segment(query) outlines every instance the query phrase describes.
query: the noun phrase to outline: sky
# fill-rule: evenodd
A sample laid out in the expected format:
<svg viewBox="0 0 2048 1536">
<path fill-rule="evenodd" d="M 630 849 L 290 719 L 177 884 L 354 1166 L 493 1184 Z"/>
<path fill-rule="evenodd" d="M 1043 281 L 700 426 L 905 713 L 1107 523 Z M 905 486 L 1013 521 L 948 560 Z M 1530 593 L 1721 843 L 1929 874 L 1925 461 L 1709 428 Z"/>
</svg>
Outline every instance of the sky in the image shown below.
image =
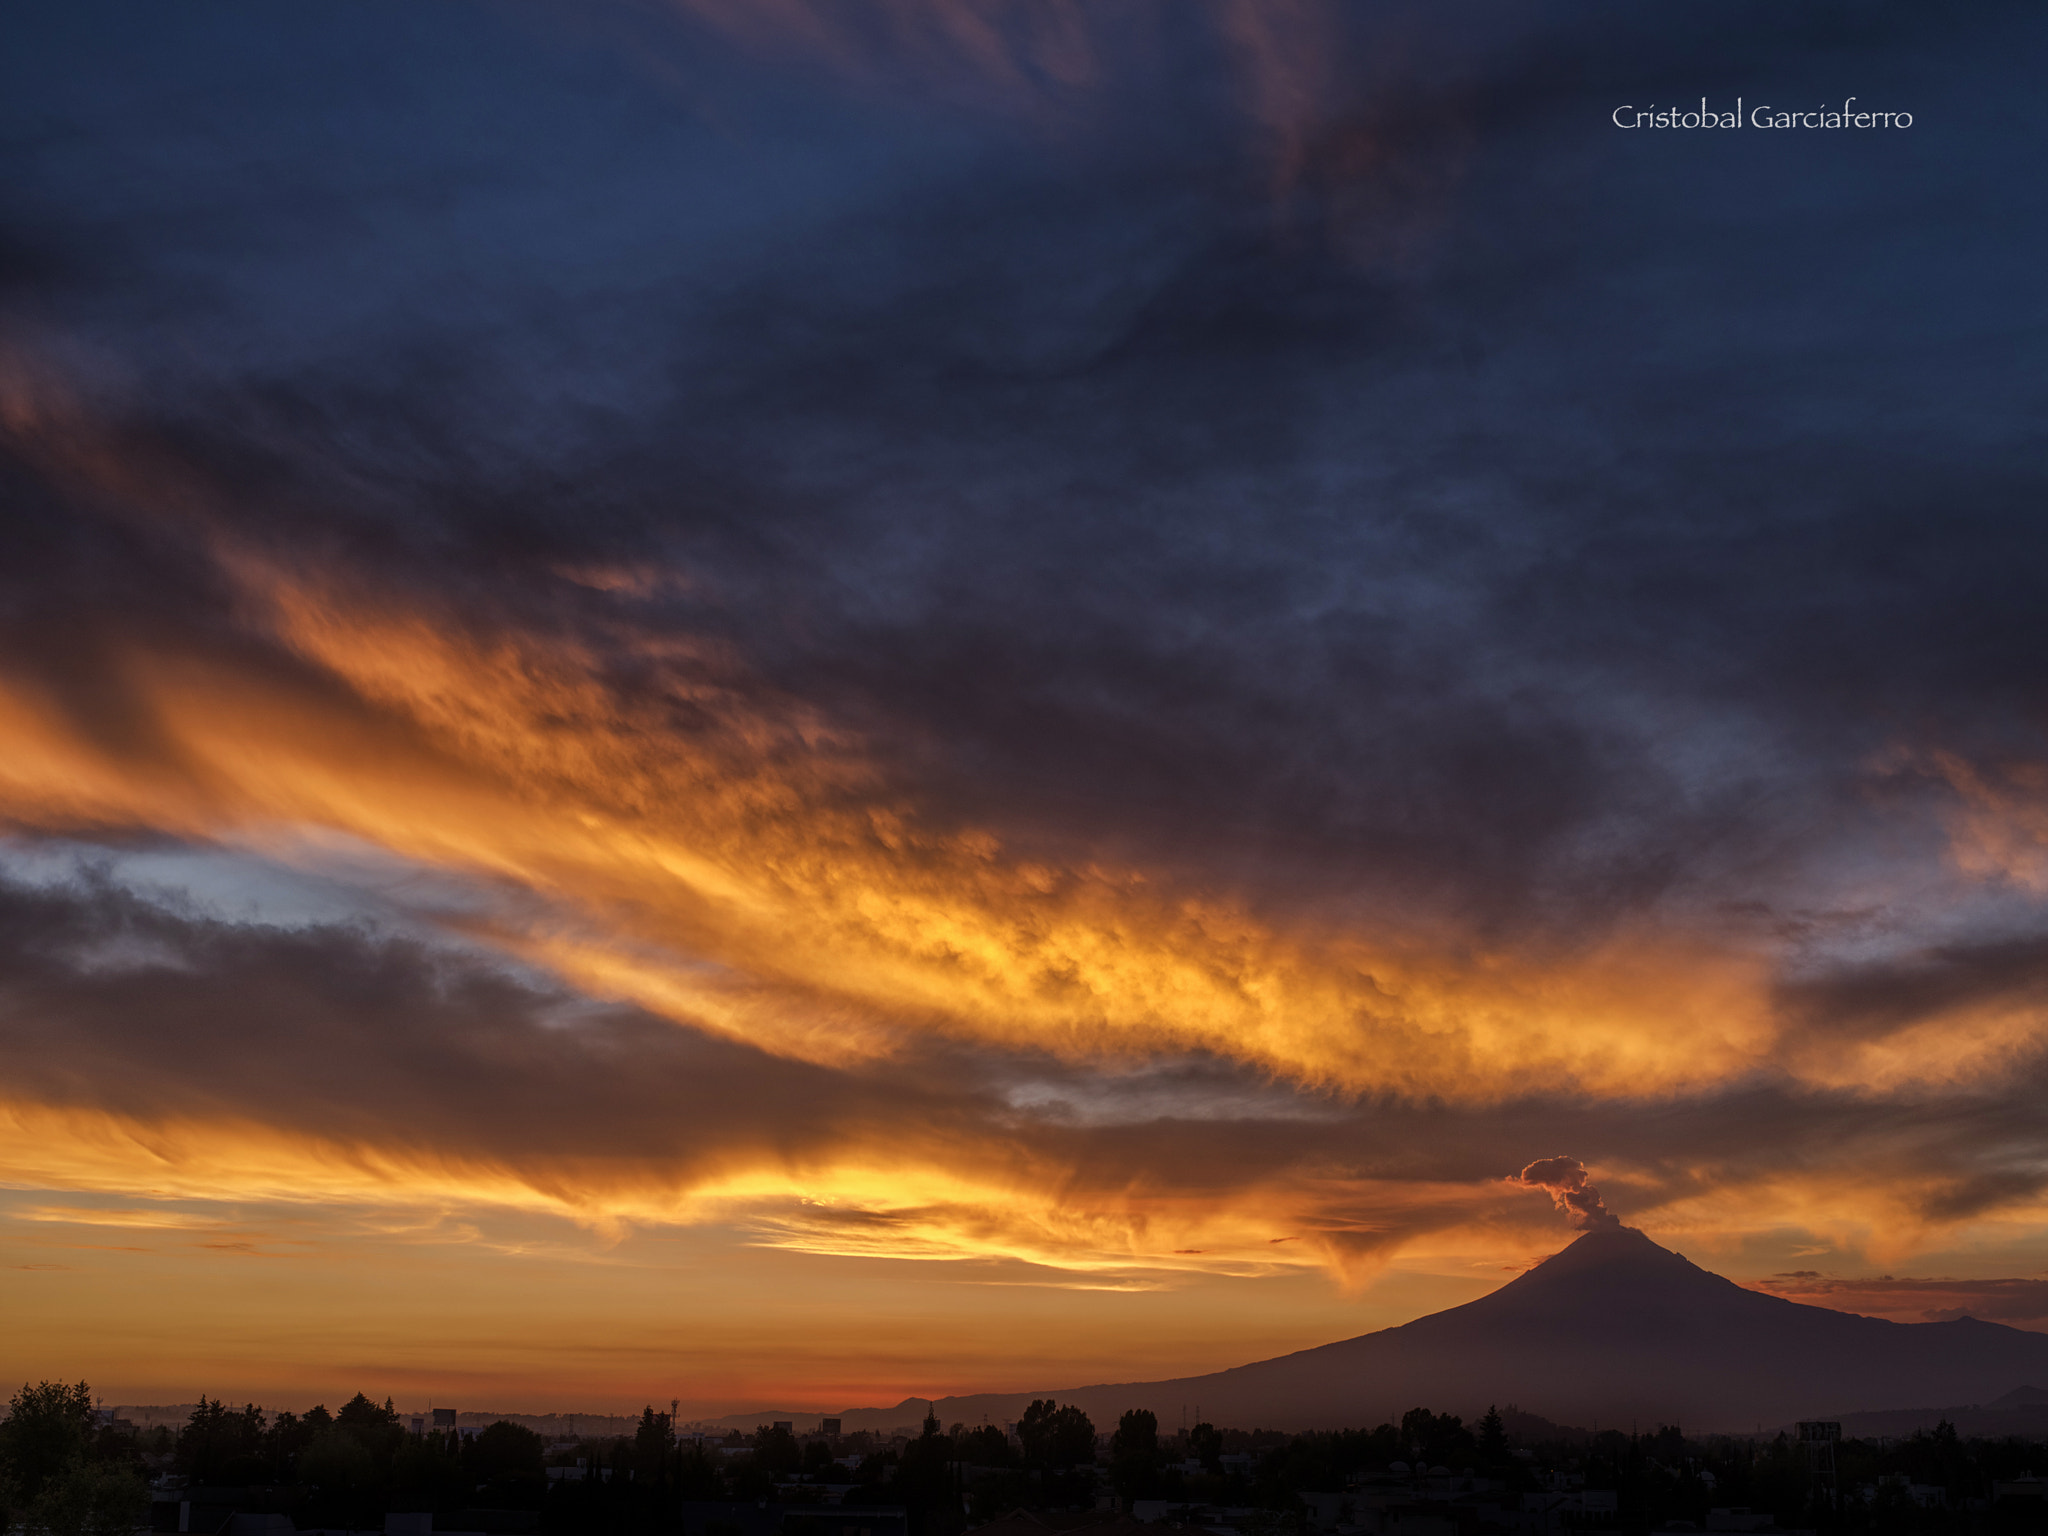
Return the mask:
<svg viewBox="0 0 2048 1536">
<path fill-rule="evenodd" d="M 0 1310 L 0 1380 L 87 1378 L 111 1402 L 334 1402 L 354 1392 L 508 1410 L 821 1408 L 1186 1375 L 1350 1336 L 1480 1296 L 1570 1240 L 1576 1215 L 1518 1172 L 1533 1162 L 1706 1268 L 1797 1299 L 1907 1320 L 1970 1315 L 2048 1330 L 2048 464 L 2036 7 L 1261 0 L 687 0 L 169 7 L 84 0 L 19 18 L 0 62 Z M 1911 127 L 1763 129 L 1750 111 L 1838 112 L 1847 99 Z M 1617 127 L 1703 98 L 1742 129 Z"/>
</svg>

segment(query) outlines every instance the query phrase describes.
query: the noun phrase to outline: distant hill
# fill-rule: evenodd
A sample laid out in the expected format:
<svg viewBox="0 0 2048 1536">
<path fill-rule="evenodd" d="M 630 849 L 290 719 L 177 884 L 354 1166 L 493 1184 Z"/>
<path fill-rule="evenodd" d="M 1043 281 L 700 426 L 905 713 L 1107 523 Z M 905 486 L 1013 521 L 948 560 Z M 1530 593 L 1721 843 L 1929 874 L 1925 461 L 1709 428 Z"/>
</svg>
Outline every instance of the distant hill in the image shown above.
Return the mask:
<svg viewBox="0 0 2048 1536">
<path fill-rule="evenodd" d="M 1963 1437 L 2048 1439 L 2048 1390 L 2024 1385 L 1985 1403 L 1953 1404 L 1941 1407 L 1884 1410 L 1843 1415 L 1844 1435 L 1869 1438 L 1886 1436 L 1901 1437 L 1928 1430 L 1945 1420 Z"/>
<path fill-rule="evenodd" d="M 480 1427 L 505 1419 L 552 1438 L 574 1436 L 602 1437 L 633 1433 L 639 1422 L 639 1414 L 611 1415 L 588 1413 L 553 1413 L 538 1414 L 479 1410 L 461 1410 L 457 1422 L 464 1427 Z M 197 1404 L 115 1406 L 113 1413 L 144 1430 L 159 1426 L 179 1429 L 189 1422 Z M 401 1420 L 408 1418 L 417 1410 L 401 1410 Z M 265 1412 L 274 1414 L 280 1411 L 276 1406 L 265 1405 Z M 290 1411 L 304 1412 L 303 1406 Z"/>
<path fill-rule="evenodd" d="M 942 1423 L 1015 1419 L 1035 1395 L 1077 1403 L 1102 1427 L 1132 1407 L 1150 1408 L 1164 1424 L 1179 1424 L 1183 1406 L 1220 1425 L 1292 1430 L 1374 1425 L 1417 1405 L 1465 1413 L 1512 1402 L 1557 1421 L 1613 1428 L 1676 1422 L 1690 1431 L 1748 1431 L 1801 1418 L 1840 1418 L 1904 1403 L 1989 1403 L 2021 1381 L 2048 1379 L 2048 1335 L 1974 1320 L 1904 1324 L 1797 1303 L 1748 1290 L 1698 1267 L 1632 1228 L 1587 1232 L 1555 1256 L 1484 1298 L 1398 1327 L 1221 1372 L 1173 1380 L 941 1398 L 935 1408 Z M 925 1403 L 908 1399 L 895 1407 L 846 1410 L 845 1428 L 887 1429 L 920 1421 Z M 776 1415 L 815 1424 L 816 1413 Z"/>
</svg>

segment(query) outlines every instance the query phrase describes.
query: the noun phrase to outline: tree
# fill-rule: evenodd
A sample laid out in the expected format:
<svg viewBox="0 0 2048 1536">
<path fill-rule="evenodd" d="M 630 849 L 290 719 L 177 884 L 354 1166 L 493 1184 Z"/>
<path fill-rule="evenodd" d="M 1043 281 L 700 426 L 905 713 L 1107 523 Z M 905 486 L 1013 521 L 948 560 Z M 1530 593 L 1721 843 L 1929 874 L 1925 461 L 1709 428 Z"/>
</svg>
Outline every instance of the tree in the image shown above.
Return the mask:
<svg viewBox="0 0 2048 1536">
<path fill-rule="evenodd" d="M 1124 1412 L 1112 1437 L 1111 1448 L 1112 1456 L 1118 1458 L 1135 1456 L 1154 1457 L 1158 1450 L 1158 1431 L 1156 1415 L 1151 1410 L 1135 1409 Z"/>
<path fill-rule="evenodd" d="M 451 1454 L 442 1436 L 407 1437 L 393 1456 L 386 1488 L 391 1508 L 426 1510 L 465 1502 L 474 1490 L 474 1480 L 466 1475 L 459 1460 Z"/>
<path fill-rule="evenodd" d="M 1199 1461 L 1207 1471 L 1220 1472 L 1223 1442 L 1221 1433 L 1209 1422 L 1198 1422 L 1187 1433 L 1188 1447 L 1191 1457 Z"/>
<path fill-rule="evenodd" d="M 1484 1459 L 1490 1464 L 1497 1463 L 1507 1458 L 1507 1448 L 1504 1424 L 1496 1406 L 1490 1404 L 1479 1426 L 1479 1448 Z"/>
<path fill-rule="evenodd" d="M 40 1527 L 45 1536 L 129 1536 L 148 1518 L 149 1492 L 142 1480 L 126 1467 L 86 1461 L 81 1456 L 47 1482 L 39 1497 L 29 1506 L 26 1524 L 32 1529 Z"/>
<path fill-rule="evenodd" d="M 1159 1441 L 1156 1415 L 1149 1410 L 1135 1409 L 1124 1412 L 1111 1439 L 1111 1479 L 1116 1491 L 1126 1499 L 1151 1497 L 1158 1479 Z"/>
<path fill-rule="evenodd" d="M 266 1435 L 265 1454 L 281 1476 L 289 1477 L 293 1474 L 298 1458 L 321 1428 L 328 1427 L 332 1420 L 323 1407 L 316 1407 L 303 1417 L 284 1410 L 276 1414 Z"/>
<path fill-rule="evenodd" d="M 715 1465 L 701 1443 L 693 1443 L 683 1449 L 678 1459 L 677 1497 L 688 1500 L 713 1500 L 723 1497 L 724 1481 L 721 1468 Z"/>
<path fill-rule="evenodd" d="M 669 1413 L 657 1413 L 649 1404 L 644 1409 L 642 1419 L 635 1433 L 633 1452 L 634 1475 L 637 1482 L 664 1482 L 672 1441 Z"/>
<path fill-rule="evenodd" d="M 928 1410 L 920 1436 L 904 1447 L 893 1482 L 894 1495 L 906 1508 L 911 1536 L 949 1536 L 962 1525 L 961 1502 L 950 1463 L 955 1459 L 954 1438 L 942 1432 L 937 1417 Z"/>
<path fill-rule="evenodd" d="M 486 1427 L 469 1444 L 465 1464 L 477 1482 L 544 1481 L 545 1439 L 535 1431 L 501 1419 Z"/>
<path fill-rule="evenodd" d="M 953 1440 L 941 1432 L 937 1418 L 928 1412 L 923 1424 L 922 1433 L 904 1448 L 896 1470 L 895 1483 L 908 1504 L 927 1503 L 944 1496 L 951 1486 L 950 1464 L 955 1458 Z"/>
<path fill-rule="evenodd" d="M 772 1474 L 782 1475 L 796 1472 L 801 1467 L 802 1459 L 801 1451 L 792 1431 L 779 1425 L 768 1425 L 758 1428 L 752 1440 L 755 1464 Z"/>
<path fill-rule="evenodd" d="M 1644 1445 L 1646 1452 L 1672 1470 L 1682 1469 L 1686 1461 L 1687 1447 L 1682 1428 L 1676 1425 L 1660 1424 L 1654 1434 L 1645 1438 Z"/>
<path fill-rule="evenodd" d="M 196 1484 L 251 1480 L 265 1475 L 265 1414 L 252 1403 L 239 1410 L 229 1410 L 221 1400 L 209 1400 L 203 1395 L 177 1438 L 174 1464 Z"/>
<path fill-rule="evenodd" d="M 1017 1427 L 1027 1461 L 1049 1468 L 1061 1469 L 1092 1462 L 1094 1458 L 1094 1431 L 1092 1423 L 1078 1405 L 1057 1405 L 1048 1399 L 1032 1401 Z"/>
<path fill-rule="evenodd" d="M 404 1436 L 398 1414 L 389 1399 L 380 1407 L 359 1391 L 334 1416 L 335 1427 L 353 1435 L 365 1450 L 381 1461 L 390 1455 Z"/>
<path fill-rule="evenodd" d="M 1416 1459 L 1426 1464 L 1446 1462 L 1463 1452 L 1468 1453 L 1475 1449 L 1473 1437 L 1458 1415 L 1439 1415 L 1419 1406 L 1404 1414 L 1401 1425 L 1401 1437 Z"/>
<path fill-rule="evenodd" d="M 335 1417 L 335 1423 L 344 1428 L 378 1430 L 399 1424 L 399 1417 L 390 1398 L 380 1407 L 359 1391 L 343 1407 Z"/>
<path fill-rule="evenodd" d="M 1011 1448 L 1007 1437 L 999 1427 L 992 1425 L 983 1425 L 956 1437 L 956 1454 L 960 1460 L 977 1466 L 1000 1467 L 1009 1465 L 1011 1459 Z"/>
<path fill-rule="evenodd" d="M 319 1430 L 297 1459 L 297 1473 L 301 1479 L 338 1498 L 347 1498 L 367 1490 L 376 1478 L 376 1466 L 371 1454 L 354 1433 L 336 1423 Z"/>
<path fill-rule="evenodd" d="M 48 1484 L 73 1464 L 84 1459 L 91 1442 L 95 1418 L 89 1385 L 82 1381 L 72 1386 L 45 1381 L 33 1387 L 25 1383 L 10 1401 L 8 1417 L 0 1426 L 0 1462 L 17 1498 L 24 1507 L 39 1498 Z"/>
</svg>

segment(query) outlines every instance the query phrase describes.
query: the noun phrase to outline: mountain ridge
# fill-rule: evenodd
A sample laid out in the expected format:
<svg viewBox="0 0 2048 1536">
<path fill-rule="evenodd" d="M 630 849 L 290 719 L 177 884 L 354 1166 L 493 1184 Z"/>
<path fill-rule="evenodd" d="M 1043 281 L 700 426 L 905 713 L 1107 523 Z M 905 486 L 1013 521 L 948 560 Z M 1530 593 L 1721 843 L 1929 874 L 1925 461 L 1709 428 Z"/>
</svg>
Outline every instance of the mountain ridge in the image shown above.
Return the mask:
<svg viewBox="0 0 2048 1536">
<path fill-rule="evenodd" d="M 1906 1324 L 1805 1304 L 1747 1289 L 1662 1247 L 1639 1230 L 1618 1225 L 1584 1233 L 1558 1253 L 1484 1297 L 1386 1329 L 1198 1376 L 1025 1392 L 968 1394 L 932 1400 L 942 1423 L 1015 1419 L 1034 1397 L 1078 1403 L 1101 1426 L 1131 1408 L 1148 1408 L 1170 1425 L 1194 1408 L 1217 1425 L 1295 1430 L 1371 1426 L 1418 1405 L 1464 1413 L 1508 1402 L 1560 1422 L 1680 1424 L 1693 1431 L 1748 1431 L 1801 1418 L 1837 1418 L 1913 1402 L 1981 1402 L 2048 1374 L 2048 1336 L 1973 1319 Z M 922 1417 L 925 1399 L 907 1399 L 895 1408 L 848 1409 L 838 1415 L 847 1429 L 889 1429 Z"/>
</svg>

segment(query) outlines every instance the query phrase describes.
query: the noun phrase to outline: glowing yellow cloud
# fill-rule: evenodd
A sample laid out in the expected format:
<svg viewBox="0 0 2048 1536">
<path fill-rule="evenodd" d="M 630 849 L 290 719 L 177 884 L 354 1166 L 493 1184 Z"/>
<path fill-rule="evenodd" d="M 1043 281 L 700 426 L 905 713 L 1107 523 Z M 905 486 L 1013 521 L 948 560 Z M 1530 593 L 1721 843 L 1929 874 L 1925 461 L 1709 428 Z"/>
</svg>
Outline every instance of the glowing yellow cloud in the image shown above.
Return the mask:
<svg viewBox="0 0 2048 1536">
<path fill-rule="evenodd" d="M 260 667 L 228 654 L 108 642 L 103 683 L 124 698 L 130 730 L 100 732 L 26 668 L 0 673 L 0 819 L 39 830 L 145 827 L 291 854 L 308 830 L 347 834 L 502 895 L 470 920 L 472 932 L 573 982 L 798 1060 L 831 1064 L 905 1056 L 941 1039 L 1108 1067 L 1192 1053 L 1232 1060 L 1315 1094 L 1400 1096 L 1478 1106 L 1543 1091 L 1641 1099 L 1778 1074 L 1855 1092 L 1965 1082 L 1999 1071 L 2040 1032 L 2024 1011 L 1988 1009 L 1834 1051 L 1789 1043 L 1771 995 L 1771 953 L 1714 932 L 1626 922 L 1570 947 L 1486 945 L 1420 915 L 1371 928 L 1266 914 L 1230 886 L 1109 862 L 1018 857 L 988 826 L 938 824 L 891 781 L 885 756 L 804 702 L 777 693 L 719 643 L 637 626 L 624 607 L 579 629 L 469 611 L 368 579 L 339 558 L 293 559 L 225 533 L 173 471 L 123 462 L 76 424 L 9 400 L 58 471 L 160 509 L 147 515 L 211 550 L 242 621 L 292 660 Z M 879 1212 L 894 1241 L 1089 1267 L 1252 1246 L 1242 1215 L 1264 1197 L 1176 1214 L 1061 1184 L 1067 1169 L 1000 1178 L 978 1165 L 952 1187 L 931 1172 L 940 1153 L 912 1148 L 879 1175 L 869 1147 L 802 1171 L 752 1162 L 691 1177 L 540 1193 L 531 1175 L 358 1148 L 285 1156 L 276 1134 L 249 1128 L 226 1163 L 212 1159 L 195 1129 L 162 1164 L 187 1186 L 250 1187 L 276 1159 L 276 1186 L 559 1204 L 605 1220 L 675 1220 L 741 1186 L 762 1200 L 810 1199 L 816 1209 L 762 1230 L 794 1245 L 868 1242 L 831 1210 Z M 37 1157 L 75 1157 L 113 1189 L 152 1134 L 50 1130 Z M 1371 1237 L 1331 1228 L 1303 1247 L 1341 1269 L 1376 1251 Z M 659 573 L 577 572 L 584 590 L 643 590 Z M 1353 1186 L 1354 1209 L 1400 1196 Z M 1276 1209 L 1312 1214 L 1328 1206 L 1290 1199 Z"/>
<path fill-rule="evenodd" d="M 1501 1202 L 1494 1190 L 1292 1176 L 1204 1194 L 1077 1186 L 1072 1170 L 1023 1160 L 1005 1167 L 982 1151 L 917 1143 L 849 1145 L 825 1160 L 804 1164 L 756 1159 L 680 1183 L 659 1166 L 584 1168 L 566 1180 L 554 1164 L 541 1177 L 499 1160 L 378 1147 L 296 1135 L 274 1125 L 207 1118 L 146 1123 L 101 1112 L 0 1104 L 0 1165 L 17 1185 L 179 1201 L 238 1201 L 333 1209 L 443 1211 L 489 1206 L 568 1218 L 604 1237 L 627 1229 L 715 1223 L 739 1229 L 760 1245 L 821 1254 L 962 1260 L 1009 1260 L 1131 1284 L 1137 1275 L 1194 1272 L 1249 1275 L 1331 1267 L 1358 1280 L 1375 1271 L 1405 1234 L 1403 1213 L 1427 1207 L 1432 1225 L 1460 1209 L 1474 1215 Z M 155 1228 L 220 1227 L 225 1219 L 45 1201 L 16 1212 L 16 1219 Z M 1360 1208 L 1376 1212 L 1381 1243 L 1355 1243 Z"/>
<path fill-rule="evenodd" d="M 617 697 L 576 645 L 511 634 L 480 638 L 273 570 L 248 585 L 286 644 L 348 687 L 356 704 L 273 688 L 184 657 L 135 654 L 122 659 L 122 682 L 149 712 L 161 751 L 148 762 L 114 756 L 18 687 L 0 693 L 0 720 L 20 747 L 0 770 L 8 817 L 45 827 L 128 822 L 257 844 L 309 823 L 370 840 L 413 860 L 505 882 L 546 900 L 548 914 L 499 937 L 575 981 L 814 1060 L 896 1051 L 933 1032 L 1087 1060 L 1197 1050 L 1237 1058 L 1308 1085 L 1482 1099 L 1525 1091 L 1531 1074 L 1598 1093 L 1657 1092 L 1714 1082 L 1766 1060 L 1772 1041 L 1758 957 L 1722 954 L 1654 929 L 1618 935 L 1580 953 L 1553 956 L 1447 949 L 1430 934 L 1278 930 L 1224 891 L 1175 890 L 1137 870 L 1016 861 L 983 829 L 926 830 L 849 744 L 795 707 L 764 708 L 686 654 L 642 657 L 664 679 L 651 699 Z M 717 722 L 708 740 L 667 723 L 681 696 Z"/>
<path fill-rule="evenodd" d="M 195 657 L 135 652 L 118 658 L 120 682 L 150 722 L 148 753 L 108 747 L 22 684 L 0 679 L 0 722 L 15 747 L 0 768 L 0 814 L 33 827 L 134 824 L 285 849 L 294 828 L 325 827 L 540 899 L 540 908 L 488 919 L 498 941 L 574 981 L 808 1060 L 899 1053 L 936 1034 L 1090 1061 L 1196 1051 L 1231 1057 L 1310 1087 L 1487 1100 L 1546 1086 L 1601 1095 L 1668 1094 L 1784 1067 L 1829 1085 L 1887 1088 L 1918 1076 L 1953 1081 L 1996 1069 L 2032 1031 L 2018 1014 L 1980 1020 L 1962 1051 L 1949 1028 L 1905 1033 L 1846 1053 L 1784 1056 L 1768 993 L 1768 955 L 1644 923 L 1563 952 L 1487 949 L 1426 927 L 1370 932 L 1266 921 L 1226 889 L 1186 889 L 1139 869 L 1015 860 L 985 828 L 929 828 L 853 741 L 799 705 L 764 692 L 715 649 L 625 630 L 611 637 L 642 669 L 632 694 L 606 685 L 601 657 L 569 637 L 473 629 L 369 591 L 230 550 L 250 614 L 345 693 L 256 678 Z"/>
</svg>

